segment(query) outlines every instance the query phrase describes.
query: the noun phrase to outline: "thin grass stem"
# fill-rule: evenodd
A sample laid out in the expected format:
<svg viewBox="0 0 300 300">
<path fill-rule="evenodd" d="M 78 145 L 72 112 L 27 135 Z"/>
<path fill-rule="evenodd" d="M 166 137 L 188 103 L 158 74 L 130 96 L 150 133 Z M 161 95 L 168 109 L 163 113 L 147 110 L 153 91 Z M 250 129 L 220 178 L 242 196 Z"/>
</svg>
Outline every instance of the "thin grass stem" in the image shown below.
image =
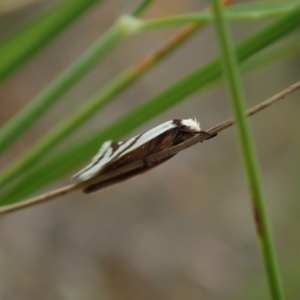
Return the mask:
<svg viewBox="0 0 300 300">
<path fill-rule="evenodd" d="M 240 149 L 242 155 L 244 166 L 249 188 L 257 234 L 270 292 L 271 296 L 273 300 L 280 300 L 284 299 L 282 286 L 275 255 L 275 250 L 265 205 L 265 200 L 259 171 L 258 162 L 256 157 L 255 148 L 250 131 L 250 127 L 245 115 L 245 103 L 239 74 L 237 58 L 232 46 L 229 31 L 225 19 L 222 6 L 220 0 L 212 0 L 214 7 L 215 23 L 216 31 L 221 51 L 222 63 L 224 70 L 224 74 L 226 78 L 230 95 L 230 101 L 235 121 Z"/>
</svg>

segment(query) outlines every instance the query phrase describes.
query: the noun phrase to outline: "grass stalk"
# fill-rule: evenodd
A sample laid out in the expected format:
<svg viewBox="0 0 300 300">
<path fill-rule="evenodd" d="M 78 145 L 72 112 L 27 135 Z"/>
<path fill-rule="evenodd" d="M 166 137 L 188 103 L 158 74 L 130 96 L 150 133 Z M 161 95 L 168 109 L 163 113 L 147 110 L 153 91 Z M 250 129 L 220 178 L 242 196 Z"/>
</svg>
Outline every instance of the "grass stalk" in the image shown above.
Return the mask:
<svg viewBox="0 0 300 300">
<path fill-rule="evenodd" d="M 225 9 L 224 13 L 224 17 L 229 21 L 240 21 L 255 20 L 278 17 L 282 16 L 292 11 L 297 6 L 297 2 L 293 3 L 283 3 L 280 5 L 274 5 L 272 2 L 268 5 L 264 4 L 258 5 L 258 3 L 241 4 L 237 5 L 229 6 Z M 212 22 L 214 18 L 213 13 L 209 10 L 205 10 L 198 12 L 172 16 L 145 20 L 141 20 L 140 28 L 144 30 L 154 29 L 172 26 L 177 26 L 192 22 L 198 23 L 199 22 Z"/>
<path fill-rule="evenodd" d="M 212 0 L 214 7 L 215 23 L 216 31 L 221 51 L 222 61 L 224 72 L 227 82 L 230 95 L 230 101 L 236 125 L 240 149 L 242 156 L 249 188 L 256 228 L 256 232 L 258 237 L 260 248 L 271 296 L 273 300 L 280 300 L 284 299 L 283 295 L 283 291 L 276 261 L 275 255 L 275 251 L 265 205 L 265 201 L 259 171 L 258 164 L 248 122 L 245 115 L 245 103 L 239 73 L 237 60 L 235 52 L 230 40 L 229 31 L 223 14 L 221 2 L 218 0 Z"/>
</svg>

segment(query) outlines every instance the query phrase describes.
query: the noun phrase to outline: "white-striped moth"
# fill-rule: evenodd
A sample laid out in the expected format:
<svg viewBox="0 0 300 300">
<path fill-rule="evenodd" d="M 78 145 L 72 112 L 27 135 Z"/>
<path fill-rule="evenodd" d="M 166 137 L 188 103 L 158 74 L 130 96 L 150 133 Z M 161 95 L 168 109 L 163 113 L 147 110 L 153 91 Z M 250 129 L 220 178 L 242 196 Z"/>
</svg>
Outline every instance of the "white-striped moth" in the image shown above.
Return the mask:
<svg viewBox="0 0 300 300">
<path fill-rule="evenodd" d="M 145 163 L 142 167 L 126 172 L 108 180 L 94 183 L 84 189 L 83 192 L 90 193 L 107 186 L 130 178 L 147 171 L 173 157 L 176 154 L 173 154 L 149 165 L 146 160 L 148 156 L 170 148 L 187 140 L 200 133 L 200 125 L 196 120 L 190 119 L 175 119 L 164 123 L 144 133 L 123 142 L 108 141 L 103 144 L 96 156 L 92 159 L 91 163 L 84 168 L 72 177 L 75 181 L 86 181 L 122 167 L 135 161 L 143 159 Z"/>
</svg>

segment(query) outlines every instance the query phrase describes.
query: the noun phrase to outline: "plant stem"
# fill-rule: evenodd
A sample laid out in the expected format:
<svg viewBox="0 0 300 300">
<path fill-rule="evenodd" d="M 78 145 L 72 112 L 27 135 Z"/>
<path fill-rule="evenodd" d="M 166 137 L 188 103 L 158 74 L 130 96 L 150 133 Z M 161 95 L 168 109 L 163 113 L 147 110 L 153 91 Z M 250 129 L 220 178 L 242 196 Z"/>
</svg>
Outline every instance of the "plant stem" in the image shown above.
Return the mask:
<svg viewBox="0 0 300 300">
<path fill-rule="evenodd" d="M 46 202 L 77 190 L 84 188 L 87 182 L 81 182 L 77 184 L 72 184 L 37 196 L 24 201 L 0 207 L 0 214 L 8 213 Z M 168 156 L 176 154 L 179 152 L 207 139 L 207 135 L 200 134 L 178 145 L 168 149 L 147 157 L 147 161 L 151 163 L 153 161 L 158 161 Z M 295 91 L 300 88 L 300 81 L 299 81 L 281 92 L 257 105 L 247 110 L 245 113 L 247 116 L 251 116 L 275 103 L 280 100 L 285 98 L 289 94 Z M 229 119 L 217 125 L 206 131 L 209 136 L 214 136 L 220 132 L 230 127 L 234 124 L 234 119 Z M 144 165 L 144 160 L 140 160 L 125 166 L 127 172 Z M 116 172 L 120 172 L 120 170 L 114 170 L 113 172 L 106 174 L 104 179 L 112 178 L 113 176 L 117 175 Z M 97 178 L 98 182 L 101 179 Z"/>
<path fill-rule="evenodd" d="M 245 116 L 244 110 L 245 104 L 239 74 L 237 58 L 230 41 L 230 37 L 225 20 L 221 3 L 219 0 L 212 0 L 214 7 L 215 21 L 216 31 L 218 38 L 221 51 L 222 62 L 227 81 L 230 94 L 231 105 L 235 121 L 236 121 L 239 143 L 249 187 L 257 234 L 259 242 L 265 270 L 267 276 L 271 297 L 275 300 L 283 300 L 283 290 L 281 286 L 281 282 L 275 257 L 275 252 L 270 228 L 267 215 L 259 171 L 258 164 L 255 153 L 254 146 L 250 132 L 250 127 Z"/>
</svg>

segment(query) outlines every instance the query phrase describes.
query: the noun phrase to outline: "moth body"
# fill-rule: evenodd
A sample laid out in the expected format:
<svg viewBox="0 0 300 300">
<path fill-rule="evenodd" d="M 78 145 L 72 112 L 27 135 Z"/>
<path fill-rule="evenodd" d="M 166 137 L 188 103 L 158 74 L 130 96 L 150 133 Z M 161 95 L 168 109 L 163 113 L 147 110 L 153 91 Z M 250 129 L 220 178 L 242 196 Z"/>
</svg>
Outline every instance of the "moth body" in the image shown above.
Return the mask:
<svg viewBox="0 0 300 300">
<path fill-rule="evenodd" d="M 88 193 L 117 182 L 123 181 L 129 178 L 149 170 L 154 167 L 171 158 L 174 154 L 150 165 L 147 165 L 146 158 L 151 155 L 179 144 L 200 132 L 200 127 L 198 121 L 191 119 L 176 119 L 174 120 L 168 121 L 152 129 L 123 142 L 108 141 L 103 144 L 99 150 L 96 156 L 92 159 L 91 163 L 84 168 L 72 177 L 75 181 L 86 181 L 88 180 L 117 169 L 138 160 L 144 160 L 145 162 L 144 166 L 130 171 L 123 174 L 119 174 L 115 177 L 103 182 L 96 183 L 84 189 L 84 192 Z"/>
</svg>

